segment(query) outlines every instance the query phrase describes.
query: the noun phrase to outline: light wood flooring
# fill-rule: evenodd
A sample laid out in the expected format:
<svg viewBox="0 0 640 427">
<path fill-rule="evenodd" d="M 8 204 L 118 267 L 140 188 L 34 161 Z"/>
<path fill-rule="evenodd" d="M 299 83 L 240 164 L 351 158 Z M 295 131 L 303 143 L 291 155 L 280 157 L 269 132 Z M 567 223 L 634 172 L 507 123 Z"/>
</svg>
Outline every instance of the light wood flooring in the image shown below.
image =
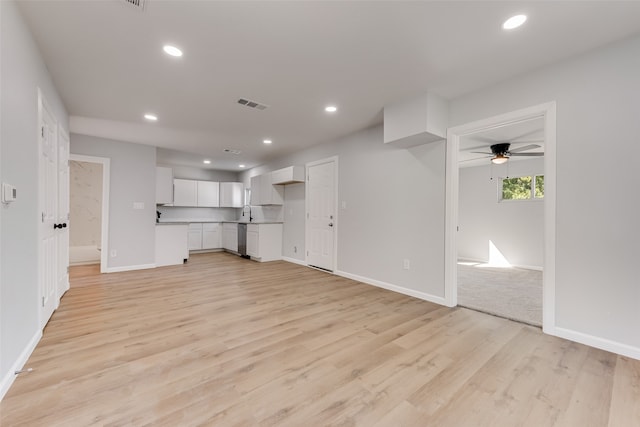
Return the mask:
<svg viewBox="0 0 640 427">
<path fill-rule="evenodd" d="M 543 334 L 536 328 L 462 308 L 451 309 L 287 262 L 256 263 L 225 253 L 193 255 L 186 265 L 123 273 L 99 275 L 95 266 L 73 267 L 71 285 L 27 365 L 34 372 L 21 374 L 0 404 L 0 425 L 5 426 L 412 426 L 600 426 L 623 427 L 640 426 L 640 362 Z"/>
</svg>

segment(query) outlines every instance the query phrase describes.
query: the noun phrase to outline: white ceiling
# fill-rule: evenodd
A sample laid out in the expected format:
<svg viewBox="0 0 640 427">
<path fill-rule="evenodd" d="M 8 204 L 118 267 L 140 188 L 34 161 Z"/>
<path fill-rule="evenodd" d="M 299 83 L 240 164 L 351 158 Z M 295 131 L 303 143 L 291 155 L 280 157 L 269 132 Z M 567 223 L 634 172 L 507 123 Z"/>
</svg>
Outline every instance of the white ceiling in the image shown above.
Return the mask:
<svg viewBox="0 0 640 427">
<path fill-rule="evenodd" d="M 21 0 L 19 6 L 38 43 L 50 73 L 71 116 L 71 132 L 147 144 L 183 152 L 181 163 L 202 166 L 200 158 L 211 158 L 211 168 L 237 170 L 240 162 L 252 167 L 291 152 L 381 123 L 383 106 L 429 91 L 450 99 L 516 75 L 640 32 L 640 1 L 558 1 L 554 2 L 418 1 L 224 1 L 146 0 L 145 10 L 141 12 L 125 4 L 123 0 L 43 1 Z M 525 26 L 507 33 L 500 28 L 503 21 L 517 12 L 530 16 Z M 183 58 L 170 58 L 161 51 L 164 43 L 172 43 L 184 50 Z M 252 110 L 236 103 L 242 97 L 270 105 L 265 111 Z M 156 123 L 147 123 L 142 116 L 151 111 L 160 117 Z M 326 114 L 322 108 L 331 103 L 339 107 L 338 113 Z M 223 147 L 241 150 L 240 156 L 224 154 Z M 270 147 L 261 143 L 264 137 L 274 140 Z M 173 151 L 165 151 L 162 157 L 171 160 Z"/>
<path fill-rule="evenodd" d="M 493 154 L 478 154 L 481 153 L 491 153 L 490 145 L 501 143 L 510 143 L 509 149 L 518 151 L 524 153 L 544 153 L 544 120 L 541 118 L 531 119 L 532 120 L 523 121 L 461 137 L 459 144 L 459 156 L 458 154 L 459 167 L 471 167 L 476 166 L 489 165 Z M 531 159 L 533 157 L 523 156 L 511 156 L 508 162 Z M 526 147 L 533 147 L 525 150 L 518 150 Z"/>
</svg>

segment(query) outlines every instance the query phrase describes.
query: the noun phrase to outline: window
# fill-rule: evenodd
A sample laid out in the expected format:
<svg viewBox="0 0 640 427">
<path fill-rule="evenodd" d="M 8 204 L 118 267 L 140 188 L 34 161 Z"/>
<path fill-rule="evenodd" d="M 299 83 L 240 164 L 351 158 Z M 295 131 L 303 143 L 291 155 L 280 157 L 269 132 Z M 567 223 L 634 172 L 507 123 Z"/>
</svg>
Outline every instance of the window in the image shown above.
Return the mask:
<svg viewBox="0 0 640 427">
<path fill-rule="evenodd" d="M 521 200 L 542 199 L 544 196 L 544 175 L 534 175 L 532 176 L 524 176 L 512 178 L 503 178 L 499 180 L 499 201 L 508 200 Z"/>
</svg>

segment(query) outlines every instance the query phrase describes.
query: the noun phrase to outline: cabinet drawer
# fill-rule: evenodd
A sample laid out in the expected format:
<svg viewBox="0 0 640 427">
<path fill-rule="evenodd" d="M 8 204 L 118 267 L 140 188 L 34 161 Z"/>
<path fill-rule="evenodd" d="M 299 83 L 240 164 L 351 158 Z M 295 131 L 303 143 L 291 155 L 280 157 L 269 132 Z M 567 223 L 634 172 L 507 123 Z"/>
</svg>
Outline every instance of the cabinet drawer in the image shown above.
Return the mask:
<svg viewBox="0 0 640 427">
<path fill-rule="evenodd" d="M 203 231 L 217 231 L 219 228 L 219 223 L 203 223 L 202 225 Z"/>
</svg>

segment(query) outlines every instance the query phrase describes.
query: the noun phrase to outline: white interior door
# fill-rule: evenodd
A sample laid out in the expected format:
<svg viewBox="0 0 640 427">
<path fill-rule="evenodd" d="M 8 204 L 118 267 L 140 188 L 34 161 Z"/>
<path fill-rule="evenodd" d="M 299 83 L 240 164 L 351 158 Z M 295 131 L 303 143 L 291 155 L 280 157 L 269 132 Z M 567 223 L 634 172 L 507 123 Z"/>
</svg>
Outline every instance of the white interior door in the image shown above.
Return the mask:
<svg viewBox="0 0 640 427">
<path fill-rule="evenodd" d="M 57 207 L 58 201 L 57 134 L 57 122 L 41 95 L 39 101 L 40 122 L 39 137 L 39 191 L 41 216 L 39 259 L 40 289 L 40 325 L 43 329 L 58 304 L 57 292 L 58 244 L 57 222 L 58 212 Z"/>
<path fill-rule="evenodd" d="M 69 276 L 68 272 L 69 260 L 69 229 L 70 225 L 69 220 L 69 136 L 61 129 L 58 136 L 58 188 L 57 223 L 62 224 L 62 228 L 58 227 L 57 231 L 58 237 L 58 263 L 57 295 L 58 301 L 69 288 Z"/>
<path fill-rule="evenodd" d="M 335 267 L 335 250 L 337 217 L 336 216 L 336 165 L 335 158 L 327 161 L 307 165 L 307 231 L 306 246 L 307 264 L 313 266 L 332 271 Z"/>
</svg>

